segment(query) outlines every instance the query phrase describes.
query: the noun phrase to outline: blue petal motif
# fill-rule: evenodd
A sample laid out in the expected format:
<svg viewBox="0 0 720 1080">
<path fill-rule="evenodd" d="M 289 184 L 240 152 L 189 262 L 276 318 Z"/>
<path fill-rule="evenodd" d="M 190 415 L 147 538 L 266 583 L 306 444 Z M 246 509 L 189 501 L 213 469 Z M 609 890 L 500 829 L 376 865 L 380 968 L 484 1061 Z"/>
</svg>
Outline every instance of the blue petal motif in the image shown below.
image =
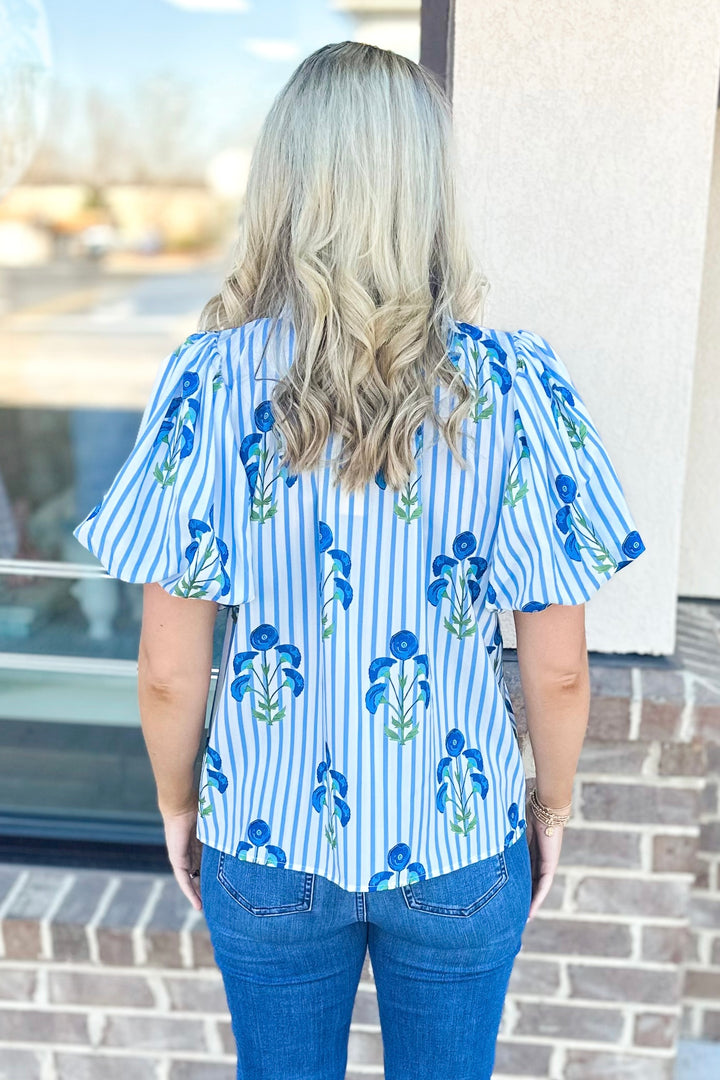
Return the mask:
<svg viewBox="0 0 720 1080">
<path fill-rule="evenodd" d="M 507 394 L 512 384 L 512 379 L 506 368 L 492 361 L 490 365 L 492 372 L 491 377 L 492 381 L 499 385 L 502 395 Z"/>
<path fill-rule="evenodd" d="M 408 865 L 407 870 L 407 879 L 408 883 L 414 883 L 426 878 L 426 870 L 422 863 L 418 862 L 413 862 Z"/>
<path fill-rule="evenodd" d="M 537 601 L 530 601 L 521 607 L 521 611 L 534 612 L 545 610 L 550 604 Z M 565 546 L 567 547 L 567 541 Z"/>
<path fill-rule="evenodd" d="M 477 556 L 473 556 L 467 559 L 468 567 L 478 580 L 486 570 L 488 565 L 487 561 L 485 558 Z"/>
<path fill-rule="evenodd" d="M 570 528 L 571 509 L 570 505 L 564 505 L 556 514 L 556 523 L 561 532 L 566 535 Z"/>
<path fill-rule="evenodd" d="M 372 661 L 369 667 L 369 677 L 371 682 L 374 682 L 381 677 L 385 678 L 389 676 L 390 668 L 397 663 L 396 659 L 389 657 L 378 657 Z"/>
<path fill-rule="evenodd" d="M 188 530 L 191 536 L 195 539 L 206 533 L 211 532 L 211 526 L 205 522 L 199 519 L 191 518 L 189 522 Z"/>
<path fill-rule="evenodd" d="M 446 780 L 440 787 L 436 795 L 436 807 L 439 812 L 444 813 L 445 811 L 445 806 L 449 798 L 448 791 L 448 784 Z"/>
<path fill-rule="evenodd" d="M 347 803 L 341 798 L 336 797 L 334 800 L 335 813 L 340 819 L 341 826 L 345 827 L 350 819 L 351 813 Z"/>
<path fill-rule="evenodd" d="M 409 846 L 404 842 L 400 842 L 392 847 L 388 853 L 388 865 L 395 871 L 400 871 L 405 868 L 410 858 L 411 850 Z"/>
<path fill-rule="evenodd" d="M 570 558 L 576 561 L 581 561 L 581 556 L 577 538 L 575 532 L 570 532 L 566 538 L 564 546 L 566 552 Z"/>
<path fill-rule="evenodd" d="M 482 799 L 486 798 L 489 788 L 489 783 L 485 774 L 478 772 L 471 772 L 471 780 L 473 784 L 473 791 L 481 795 Z"/>
<path fill-rule="evenodd" d="M 488 584 L 486 591 L 486 600 L 491 604 L 495 604 L 497 600 L 496 592 L 492 585 Z"/>
<path fill-rule="evenodd" d="M 627 534 L 622 544 L 622 550 L 629 560 L 637 558 L 645 549 L 644 543 L 639 533 L 635 530 Z"/>
<path fill-rule="evenodd" d="M 571 406 L 574 406 L 575 402 L 574 397 L 569 388 L 562 386 L 558 386 L 556 392 L 565 402 Z"/>
<path fill-rule="evenodd" d="M 329 550 L 328 554 L 334 559 L 334 570 L 341 573 L 347 577 L 351 569 L 351 562 L 349 554 L 345 551 L 336 548 Z"/>
<path fill-rule="evenodd" d="M 443 779 L 450 775 L 452 761 L 452 757 L 443 757 L 439 762 L 437 768 L 437 779 L 438 783 L 441 783 Z"/>
<path fill-rule="evenodd" d="M 304 688 L 304 680 L 302 675 L 293 668 L 283 668 L 283 673 L 286 677 L 282 685 L 292 687 L 293 695 L 297 698 Z"/>
<path fill-rule="evenodd" d="M 471 577 L 466 579 L 466 581 L 471 599 L 471 603 L 475 603 L 481 594 L 481 587 L 478 581 Z"/>
<path fill-rule="evenodd" d="M 223 773 L 212 769 L 207 770 L 208 783 L 212 786 L 218 789 L 221 794 L 224 793 L 228 785 L 228 779 Z"/>
<path fill-rule="evenodd" d="M 386 687 L 381 683 L 376 683 L 370 687 L 366 693 L 365 698 L 366 705 L 369 711 L 374 715 L 380 704 L 388 702 L 384 695 Z"/>
<path fill-rule="evenodd" d="M 387 486 L 382 470 L 378 470 L 375 476 L 375 481 L 378 487 L 379 487 L 383 490 L 385 490 Z"/>
<path fill-rule="evenodd" d="M 194 443 L 194 432 L 189 426 L 184 425 L 181 430 L 180 434 L 181 438 L 181 444 L 179 457 L 182 459 L 187 457 L 191 453 Z"/>
<path fill-rule="evenodd" d="M 274 866 L 281 868 L 285 867 L 287 860 L 286 854 L 283 849 L 275 845 L 270 845 L 268 844 L 266 848 L 268 855 L 266 861 L 267 865 Z"/>
<path fill-rule="evenodd" d="M 252 674 L 244 674 L 232 681 L 230 689 L 232 697 L 237 701 L 241 701 L 249 688 L 252 680 Z"/>
<path fill-rule="evenodd" d="M 450 576 L 453 568 L 457 565 L 457 560 L 447 555 L 442 554 L 435 557 L 432 564 L 432 568 L 434 576 L 439 576 L 447 572 L 447 576 Z"/>
<path fill-rule="evenodd" d="M 417 654 L 415 658 L 416 669 L 419 675 L 428 676 L 429 672 L 429 660 L 427 654 Z"/>
<path fill-rule="evenodd" d="M 477 771 L 482 772 L 484 768 L 483 757 L 481 751 L 478 749 L 468 749 L 463 751 L 463 755 L 468 761 Z"/>
<path fill-rule="evenodd" d="M 426 707 L 430 707 L 430 698 L 431 694 L 430 689 L 430 683 L 426 680 L 420 680 L 418 684 L 421 699 Z"/>
<path fill-rule="evenodd" d="M 473 554 L 477 546 L 477 539 L 471 531 L 464 531 L 457 535 L 454 540 L 452 546 L 453 552 L 457 559 L 463 559 Z M 436 574 L 438 573 L 433 563 L 433 569 Z"/>
<path fill-rule="evenodd" d="M 474 340 L 481 340 L 483 336 L 483 330 L 471 324 L 465 323 L 458 323 L 457 326 L 459 332 L 464 335 L 468 336 Z"/>
<path fill-rule="evenodd" d="M 513 828 L 517 827 L 519 816 L 518 804 L 514 801 L 508 808 L 508 818 Z"/>
<path fill-rule="evenodd" d="M 213 767 L 217 769 L 221 769 L 222 762 L 220 754 L 215 749 L 208 746 L 206 749 L 206 754 L 207 758 Z"/>
<path fill-rule="evenodd" d="M 238 843 L 235 854 L 238 859 L 246 860 L 246 856 L 248 851 L 252 850 L 252 845 L 246 841 L 240 841 Z"/>
<path fill-rule="evenodd" d="M 275 627 L 270 624 L 265 623 L 260 625 L 251 632 L 250 637 L 250 641 L 253 648 L 263 651 L 271 648 L 276 645 L 279 638 L 279 634 Z"/>
<path fill-rule="evenodd" d="M 234 672 L 237 676 L 242 671 L 252 668 L 253 659 L 258 655 L 258 651 L 244 651 L 246 652 L 237 653 L 233 660 L 233 666 Z"/>
<path fill-rule="evenodd" d="M 256 425 L 260 431 L 265 432 L 269 431 L 272 427 L 274 423 L 274 418 L 270 400 L 265 400 L 258 405 L 254 411 L 254 417 Z"/>
<path fill-rule="evenodd" d="M 262 819 L 259 818 L 252 821 L 249 825 L 247 831 L 248 837 L 252 844 L 258 847 L 265 845 L 270 838 L 271 832 L 269 825 Z"/>
<path fill-rule="evenodd" d="M 381 871 L 372 875 L 368 885 L 369 891 L 374 891 L 387 890 L 388 887 L 387 882 L 393 877 L 392 872 L 388 871 Z"/>
<path fill-rule="evenodd" d="M 344 610 L 347 610 L 353 598 L 353 590 L 351 585 L 345 579 L 336 577 L 335 584 L 334 598 L 339 599 Z"/>
<path fill-rule="evenodd" d="M 448 753 L 453 757 L 458 757 L 465 744 L 465 738 L 463 734 L 459 729 L 455 728 L 450 730 L 446 736 L 445 743 Z"/>
<path fill-rule="evenodd" d="M 249 434 L 243 438 L 240 448 L 240 456 L 243 463 L 246 467 L 250 458 L 257 456 L 260 452 L 260 444 L 263 438 L 259 433 L 255 432 Z"/>
<path fill-rule="evenodd" d="M 342 798 L 346 796 L 348 788 L 348 783 L 346 777 L 338 771 L 330 769 L 330 774 L 333 780 L 333 789 L 338 791 Z"/>
<path fill-rule="evenodd" d="M 448 582 L 446 578 L 442 577 L 438 577 L 429 584 L 427 591 L 427 596 L 428 600 L 433 606 L 437 607 L 441 599 L 446 598 L 448 594 L 447 592 Z"/>
<path fill-rule="evenodd" d="M 507 848 L 513 841 L 515 834 L 514 829 L 506 834 L 504 842 L 504 847 Z"/>
<path fill-rule="evenodd" d="M 325 806 L 327 797 L 327 788 L 322 784 L 315 788 L 312 795 L 312 805 L 315 810 L 319 812 Z"/>
<path fill-rule="evenodd" d="M 298 667 L 301 661 L 301 652 L 294 644 L 289 643 L 275 647 L 278 654 L 278 663 L 289 663 L 294 667 Z"/>
<path fill-rule="evenodd" d="M 323 553 L 331 547 L 333 540 L 333 536 L 332 531 L 328 525 L 322 521 L 318 521 L 318 537 L 320 553 Z"/>
<path fill-rule="evenodd" d="M 409 630 L 401 630 L 392 635 L 390 642 L 390 650 L 393 655 L 401 660 L 405 660 L 411 657 L 417 652 L 419 645 L 416 635 Z"/>
<path fill-rule="evenodd" d="M 556 477 L 555 484 L 558 494 L 564 503 L 572 503 L 576 496 L 577 492 L 577 485 L 574 479 L 570 476 L 566 474 L 560 474 Z"/>
<path fill-rule="evenodd" d="M 229 551 L 227 545 L 220 537 L 216 536 L 215 541 L 220 557 L 222 563 L 224 564 L 227 562 L 229 555 Z"/>
</svg>

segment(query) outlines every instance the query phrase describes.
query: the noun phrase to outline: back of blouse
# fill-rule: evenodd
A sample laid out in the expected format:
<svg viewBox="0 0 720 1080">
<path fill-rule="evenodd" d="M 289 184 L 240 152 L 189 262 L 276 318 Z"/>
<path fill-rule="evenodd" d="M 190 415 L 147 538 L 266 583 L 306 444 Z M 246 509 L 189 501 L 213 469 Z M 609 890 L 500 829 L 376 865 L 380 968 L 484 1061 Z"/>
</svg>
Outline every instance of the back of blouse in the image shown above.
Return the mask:
<svg viewBox="0 0 720 1080">
<path fill-rule="evenodd" d="M 328 443 L 328 461 L 311 472 L 292 476 L 282 464 L 282 448 L 269 401 L 274 381 L 293 360 L 293 333 L 287 322 L 272 334 L 270 320 L 257 320 L 236 329 L 193 334 L 162 364 L 133 449 L 100 503 L 73 533 L 116 578 L 157 583 L 174 595 L 212 599 L 232 608 L 200 782 L 197 835 L 204 843 L 240 858 L 323 875 L 349 891 L 385 889 L 441 874 L 503 851 L 524 830 L 525 780 L 511 704 L 503 676 L 498 612 L 583 602 L 644 550 L 607 451 L 568 371 L 546 340 L 528 331 L 510 333 L 458 323 L 449 352 L 473 392 L 473 412 L 462 428 L 463 471 L 429 419 L 416 432 L 415 472 L 400 493 L 387 488 L 380 473 L 362 492 L 348 495 L 332 482 L 333 437 Z M 454 400 L 437 388 L 436 408 L 446 416 Z"/>
</svg>

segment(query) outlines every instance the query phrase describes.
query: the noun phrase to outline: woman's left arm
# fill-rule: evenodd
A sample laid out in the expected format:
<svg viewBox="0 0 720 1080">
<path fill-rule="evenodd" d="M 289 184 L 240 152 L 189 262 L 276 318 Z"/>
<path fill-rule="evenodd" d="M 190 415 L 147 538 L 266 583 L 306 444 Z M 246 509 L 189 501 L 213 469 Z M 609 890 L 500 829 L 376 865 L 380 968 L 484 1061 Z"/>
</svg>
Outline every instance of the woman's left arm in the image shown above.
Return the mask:
<svg viewBox="0 0 720 1080">
<path fill-rule="evenodd" d="M 219 605 L 212 601 L 171 596 L 158 583 L 143 585 L 143 610 L 138 665 L 138 691 L 142 729 L 156 782 L 158 806 L 162 815 L 170 863 L 180 887 L 196 909 L 201 909 L 199 878 L 189 876 L 199 868 L 202 845 L 195 835 L 198 797 L 194 766 L 203 733 L 212 666 L 213 631 Z"/>
</svg>

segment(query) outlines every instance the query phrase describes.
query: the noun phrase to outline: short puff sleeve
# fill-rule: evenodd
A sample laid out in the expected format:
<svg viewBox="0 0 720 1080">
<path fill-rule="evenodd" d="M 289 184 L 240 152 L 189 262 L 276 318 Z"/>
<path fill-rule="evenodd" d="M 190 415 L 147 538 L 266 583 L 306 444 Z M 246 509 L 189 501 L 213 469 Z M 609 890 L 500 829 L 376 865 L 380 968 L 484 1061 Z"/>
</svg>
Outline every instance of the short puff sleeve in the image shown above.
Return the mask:
<svg viewBox="0 0 720 1080">
<path fill-rule="evenodd" d="M 255 599 L 248 481 L 236 443 L 231 374 L 226 370 L 218 346 L 218 332 L 193 333 L 161 364 L 133 448 L 98 505 L 73 530 L 74 537 L 102 562 L 109 575 L 128 582 L 160 584 L 167 592 L 180 597 L 206 599 L 231 607 Z"/>
<path fill-rule="evenodd" d="M 489 562 L 486 603 L 495 609 L 537 611 L 551 604 L 570 605 L 586 602 L 603 583 L 636 559 L 646 548 L 628 507 L 618 475 L 585 404 L 566 367 L 545 339 L 527 330 L 511 334 L 515 350 L 509 442 L 498 522 Z"/>
</svg>

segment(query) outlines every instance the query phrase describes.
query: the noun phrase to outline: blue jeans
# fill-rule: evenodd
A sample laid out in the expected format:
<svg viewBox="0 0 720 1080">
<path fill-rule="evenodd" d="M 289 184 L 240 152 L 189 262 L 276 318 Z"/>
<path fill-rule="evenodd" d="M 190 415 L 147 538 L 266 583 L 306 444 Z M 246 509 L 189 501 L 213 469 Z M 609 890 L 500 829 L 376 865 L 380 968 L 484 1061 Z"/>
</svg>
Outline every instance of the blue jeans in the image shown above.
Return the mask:
<svg viewBox="0 0 720 1080">
<path fill-rule="evenodd" d="M 492 1075 L 496 1040 L 507 986 L 529 911 L 531 896 L 531 866 L 525 831 L 509 848 L 487 859 L 431 879 L 379 892 L 347 892 L 320 875 L 248 862 L 205 846 L 202 853 L 200 890 L 215 957 L 223 978 L 238 1053 L 237 1080 L 344 1080 L 349 1030 L 357 988 L 368 948 L 375 981 L 383 1043 L 385 1080 L 435 1080 L 441 1075 L 457 1080 L 488 1080 Z"/>
</svg>

